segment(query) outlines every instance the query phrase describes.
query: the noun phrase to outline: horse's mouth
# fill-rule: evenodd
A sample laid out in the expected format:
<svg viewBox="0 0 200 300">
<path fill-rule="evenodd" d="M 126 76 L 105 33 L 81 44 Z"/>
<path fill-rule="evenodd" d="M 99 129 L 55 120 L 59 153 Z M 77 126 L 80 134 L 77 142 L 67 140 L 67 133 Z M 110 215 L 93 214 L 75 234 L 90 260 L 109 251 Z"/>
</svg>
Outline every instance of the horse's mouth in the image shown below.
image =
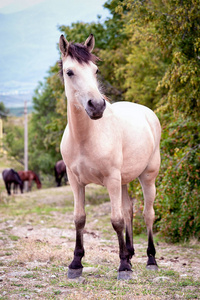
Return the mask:
<svg viewBox="0 0 200 300">
<path fill-rule="evenodd" d="M 89 117 L 93 120 L 96 120 L 102 118 L 103 114 L 101 116 L 97 116 Z"/>
<path fill-rule="evenodd" d="M 90 113 L 86 110 L 87 113 L 90 118 L 90 119 L 94 120 L 98 120 L 98 119 L 102 118 L 103 114 L 103 112 L 101 113 L 96 114 L 92 113 Z"/>
</svg>

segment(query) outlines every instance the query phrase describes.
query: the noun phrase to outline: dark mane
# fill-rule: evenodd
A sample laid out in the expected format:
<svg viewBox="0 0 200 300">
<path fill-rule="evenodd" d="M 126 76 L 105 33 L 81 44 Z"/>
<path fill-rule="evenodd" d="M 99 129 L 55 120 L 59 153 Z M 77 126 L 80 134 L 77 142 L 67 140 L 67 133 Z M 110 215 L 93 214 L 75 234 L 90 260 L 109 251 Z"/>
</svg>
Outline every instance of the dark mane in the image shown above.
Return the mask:
<svg viewBox="0 0 200 300">
<path fill-rule="evenodd" d="M 91 61 L 94 63 L 99 60 L 99 58 L 90 52 L 88 50 L 86 46 L 82 44 L 77 43 L 73 44 L 74 43 L 69 43 L 68 51 L 68 55 L 73 59 L 77 60 L 80 64 L 84 63 L 88 63 Z M 63 63 L 61 59 L 58 63 L 58 64 L 60 68 L 60 76 L 63 77 Z"/>
</svg>

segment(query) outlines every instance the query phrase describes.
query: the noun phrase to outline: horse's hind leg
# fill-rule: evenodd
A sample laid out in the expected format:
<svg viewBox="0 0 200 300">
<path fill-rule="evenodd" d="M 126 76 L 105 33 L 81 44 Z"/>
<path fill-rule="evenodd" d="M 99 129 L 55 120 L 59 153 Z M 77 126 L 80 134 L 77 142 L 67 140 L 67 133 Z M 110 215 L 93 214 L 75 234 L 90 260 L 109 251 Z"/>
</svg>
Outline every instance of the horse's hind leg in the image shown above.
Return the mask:
<svg viewBox="0 0 200 300">
<path fill-rule="evenodd" d="M 74 196 L 74 219 L 76 230 L 76 241 L 74 253 L 74 257 L 68 269 L 68 278 L 74 278 L 79 277 L 81 276 L 83 267 L 81 262 L 83 255 L 84 257 L 83 236 L 83 232 L 86 220 L 85 207 L 84 209 L 85 201 L 85 187 L 78 184 L 73 174 L 69 171 L 68 171 L 71 188 L 72 188 Z"/>
<path fill-rule="evenodd" d="M 158 268 L 155 257 L 156 252 L 153 240 L 153 224 L 155 216 L 153 205 L 156 194 L 155 180 L 159 170 L 160 160 L 160 158 L 159 153 L 156 157 L 155 155 L 153 159 L 151 162 L 145 170 L 139 177 L 140 183 L 141 183 L 144 197 L 144 217 L 147 228 L 148 240 L 148 245 L 147 252 L 148 258 L 147 265 L 147 269 L 155 270 L 159 269 Z"/>
<path fill-rule="evenodd" d="M 123 185 L 122 188 L 122 200 L 123 214 L 125 223 L 126 241 L 126 247 L 128 251 L 129 255 L 129 262 L 130 260 L 134 254 L 133 239 L 133 202 L 130 198 L 128 194 L 127 185 Z M 131 262 L 130 263 L 131 265 Z"/>
</svg>

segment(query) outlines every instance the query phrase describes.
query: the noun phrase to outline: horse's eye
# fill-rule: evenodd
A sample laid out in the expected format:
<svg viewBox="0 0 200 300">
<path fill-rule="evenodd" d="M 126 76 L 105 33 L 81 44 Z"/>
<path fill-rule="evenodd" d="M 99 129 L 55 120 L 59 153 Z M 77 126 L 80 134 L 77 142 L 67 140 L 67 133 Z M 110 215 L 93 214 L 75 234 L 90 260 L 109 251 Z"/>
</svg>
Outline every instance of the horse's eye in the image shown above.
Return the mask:
<svg viewBox="0 0 200 300">
<path fill-rule="evenodd" d="M 99 73 L 99 69 L 97 69 L 96 72 L 96 74 Z"/>
<path fill-rule="evenodd" d="M 67 73 L 68 76 L 70 77 L 74 75 L 73 71 L 72 70 L 68 70 Z"/>
</svg>

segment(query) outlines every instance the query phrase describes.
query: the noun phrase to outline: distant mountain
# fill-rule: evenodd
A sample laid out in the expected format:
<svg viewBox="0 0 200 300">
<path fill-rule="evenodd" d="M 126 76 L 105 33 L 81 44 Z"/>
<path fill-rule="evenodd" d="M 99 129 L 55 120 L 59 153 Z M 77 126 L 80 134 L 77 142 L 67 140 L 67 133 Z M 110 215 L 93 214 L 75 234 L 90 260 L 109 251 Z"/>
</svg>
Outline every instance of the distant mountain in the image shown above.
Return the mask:
<svg viewBox="0 0 200 300">
<path fill-rule="evenodd" d="M 69 25 L 73 22 L 82 21 L 89 22 L 97 20 L 97 15 L 102 15 L 102 19 L 108 17 L 108 11 L 104 9 L 102 5 L 106 1 L 100 1 L 88 0 L 80 1 L 76 0 L 72 1 L 66 0 L 47 0 L 20 12 L 9 14 L 0 14 L 0 38 L 1 42 L 0 59 L 0 101 L 4 101 L 5 105 L 10 104 L 8 94 L 13 100 L 13 105 L 17 104 L 20 97 L 25 94 L 29 97 L 37 85 L 38 81 L 42 81 L 44 77 L 48 75 L 47 71 L 59 58 L 59 53 L 57 48 L 57 44 L 59 39 L 60 33 L 57 29 L 58 25 Z M 19 97 L 15 97 L 18 93 Z"/>
</svg>

